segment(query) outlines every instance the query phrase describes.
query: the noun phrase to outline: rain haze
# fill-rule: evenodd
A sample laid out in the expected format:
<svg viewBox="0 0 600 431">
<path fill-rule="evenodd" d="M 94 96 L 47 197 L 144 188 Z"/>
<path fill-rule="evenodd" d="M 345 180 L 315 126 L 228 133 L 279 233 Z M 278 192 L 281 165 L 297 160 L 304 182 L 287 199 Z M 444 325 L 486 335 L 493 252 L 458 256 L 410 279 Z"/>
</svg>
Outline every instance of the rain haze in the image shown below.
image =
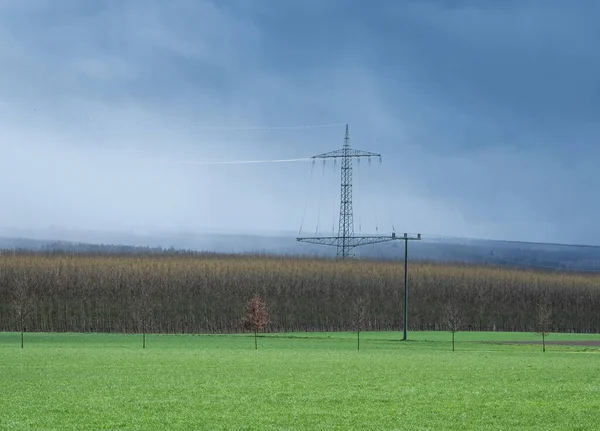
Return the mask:
<svg viewBox="0 0 600 431">
<path fill-rule="evenodd" d="M 337 222 L 339 199 L 339 165 L 292 161 L 273 163 L 204 163 L 300 159 L 341 148 L 347 122 L 353 148 L 382 154 L 382 158 L 355 164 L 355 230 L 363 232 L 415 232 L 482 238 L 574 243 L 600 243 L 600 201 L 595 197 L 600 155 L 600 4 L 596 2 L 528 1 L 273 1 L 138 1 L 4 0 L 0 2 L 0 201 L 2 234 L 49 229 L 143 232 L 282 233 L 331 232 Z"/>
</svg>

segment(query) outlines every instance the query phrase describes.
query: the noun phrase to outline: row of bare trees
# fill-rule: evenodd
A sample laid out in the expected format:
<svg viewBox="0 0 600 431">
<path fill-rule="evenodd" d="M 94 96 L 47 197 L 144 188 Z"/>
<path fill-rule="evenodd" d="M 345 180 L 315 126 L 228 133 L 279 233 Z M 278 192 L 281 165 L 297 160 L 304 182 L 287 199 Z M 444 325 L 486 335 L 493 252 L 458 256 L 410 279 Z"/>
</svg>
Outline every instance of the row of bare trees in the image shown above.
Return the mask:
<svg viewBox="0 0 600 431">
<path fill-rule="evenodd" d="M 250 297 L 257 293 L 269 305 L 270 317 L 269 332 L 354 330 L 358 318 L 362 330 L 402 330 L 403 266 L 392 262 L 339 262 L 323 260 L 222 256 L 93 256 L 20 254 L 0 256 L 0 330 L 4 331 L 160 333 L 227 333 L 243 331 L 239 316 Z M 536 308 L 542 302 L 554 311 L 550 332 L 600 332 L 600 276 L 510 270 L 501 268 L 416 263 L 409 266 L 409 330 L 444 330 L 448 328 L 449 303 L 460 320 L 460 330 L 536 331 Z"/>
</svg>

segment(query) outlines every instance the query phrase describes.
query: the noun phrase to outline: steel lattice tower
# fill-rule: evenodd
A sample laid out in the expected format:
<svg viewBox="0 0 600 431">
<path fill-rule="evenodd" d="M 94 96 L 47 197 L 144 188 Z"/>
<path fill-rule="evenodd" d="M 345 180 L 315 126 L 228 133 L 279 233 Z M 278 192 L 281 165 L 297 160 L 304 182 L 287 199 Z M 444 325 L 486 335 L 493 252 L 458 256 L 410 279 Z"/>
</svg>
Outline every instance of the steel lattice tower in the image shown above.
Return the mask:
<svg viewBox="0 0 600 431">
<path fill-rule="evenodd" d="M 342 149 L 318 155 L 312 157 L 312 159 L 342 159 L 341 176 L 341 189 L 339 223 L 338 237 L 310 237 L 296 238 L 299 241 L 316 244 L 335 246 L 337 247 L 337 257 L 342 259 L 355 258 L 354 250 L 357 246 L 380 243 L 394 240 L 396 238 L 394 234 L 390 236 L 354 236 L 354 230 L 352 196 L 352 183 L 353 159 L 358 158 L 366 158 L 377 157 L 381 159 L 381 154 L 351 149 L 350 145 L 349 130 L 347 123 L 346 128 L 344 142 Z"/>
</svg>

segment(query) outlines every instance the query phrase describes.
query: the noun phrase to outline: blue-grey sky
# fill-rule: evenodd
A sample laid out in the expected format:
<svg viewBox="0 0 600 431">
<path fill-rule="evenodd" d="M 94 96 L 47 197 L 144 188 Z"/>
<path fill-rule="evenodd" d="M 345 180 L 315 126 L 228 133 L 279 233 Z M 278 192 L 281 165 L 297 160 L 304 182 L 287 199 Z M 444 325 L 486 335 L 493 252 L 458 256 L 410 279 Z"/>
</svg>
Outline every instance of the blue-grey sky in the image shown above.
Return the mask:
<svg viewBox="0 0 600 431">
<path fill-rule="evenodd" d="M 100 229 L 146 231 L 295 232 L 330 232 L 337 219 L 339 166 L 313 167 L 307 162 L 235 165 L 193 165 L 176 161 L 295 159 L 337 149 L 343 144 L 344 126 L 265 130 L 252 127 L 349 123 L 353 147 L 383 154 L 383 163 L 362 163 L 355 173 L 355 229 L 364 232 L 406 231 L 462 236 L 560 242 L 600 243 L 600 201 L 596 195 L 600 174 L 596 168 L 600 155 L 600 3 L 593 1 L 466 1 L 250 0 L 244 1 L 160 0 L 0 0 L 0 227 L 5 230 L 60 226 L 70 229 Z"/>
</svg>

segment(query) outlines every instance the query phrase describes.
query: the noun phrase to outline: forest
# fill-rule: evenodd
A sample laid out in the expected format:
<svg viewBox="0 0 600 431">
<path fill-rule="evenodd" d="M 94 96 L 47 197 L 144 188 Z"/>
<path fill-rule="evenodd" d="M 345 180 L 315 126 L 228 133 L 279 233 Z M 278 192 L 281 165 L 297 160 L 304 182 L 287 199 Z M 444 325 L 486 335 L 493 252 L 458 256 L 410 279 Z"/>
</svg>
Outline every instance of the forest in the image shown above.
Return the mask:
<svg viewBox="0 0 600 431">
<path fill-rule="evenodd" d="M 188 253 L 150 253 L 146 255 L 24 252 L 0 254 L 0 331 L 61 332 L 233 333 L 243 331 L 241 320 L 246 303 L 257 293 L 267 304 L 271 320 L 266 330 L 272 332 L 307 331 L 342 331 L 354 329 L 356 304 L 362 304 L 364 330 L 401 330 L 403 318 L 403 265 L 398 262 L 361 260 L 351 261 L 306 258 Z M 551 311 L 550 332 L 600 332 L 600 275 L 549 272 L 480 265 L 445 264 L 426 262 L 410 262 L 408 272 L 408 330 L 448 330 L 448 315 L 459 316 L 459 330 L 536 331 L 536 311 L 543 305 Z"/>
</svg>

